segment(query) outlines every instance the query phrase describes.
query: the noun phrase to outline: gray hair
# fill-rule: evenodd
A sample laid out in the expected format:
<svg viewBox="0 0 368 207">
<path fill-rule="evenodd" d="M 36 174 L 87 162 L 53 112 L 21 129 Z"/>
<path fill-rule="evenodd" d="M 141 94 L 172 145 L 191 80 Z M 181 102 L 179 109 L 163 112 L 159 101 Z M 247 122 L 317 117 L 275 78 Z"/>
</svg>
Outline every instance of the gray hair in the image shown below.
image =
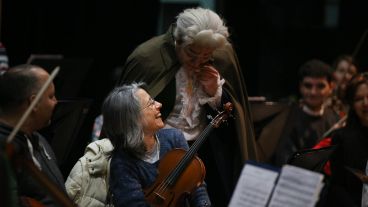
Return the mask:
<svg viewBox="0 0 368 207">
<path fill-rule="evenodd" d="M 185 46 L 193 43 L 208 47 L 216 48 L 220 48 L 229 43 L 227 39 L 229 36 L 228 28 L 225 25 L 223 21 L 219 16 L 219 15 L 212 11 L 211 10 L 198 7 L 199 8 L 193 8 L 187 9 L 180 13 L 177 17 L 176 27 L 174 33 L 174 37 L 178 44 L 182 44 Z"/>
<path fill-rule="evenodd" d="M 144 141 L 143 131 L 141 123 L 141 105 L 139 99 L 136 95 L 136 92 L 145 84 L 140 82 L 141 83 L 134 83 L 117 87 L 111 91 L 109 95 L 106 98 L 102 106 L 103 124 L 103 130 L 111 141 L 115 151 L 123 150 L 136 157 L 142 157 L 146 153 L 146 149 L 143 139 Z"/>
</svg>

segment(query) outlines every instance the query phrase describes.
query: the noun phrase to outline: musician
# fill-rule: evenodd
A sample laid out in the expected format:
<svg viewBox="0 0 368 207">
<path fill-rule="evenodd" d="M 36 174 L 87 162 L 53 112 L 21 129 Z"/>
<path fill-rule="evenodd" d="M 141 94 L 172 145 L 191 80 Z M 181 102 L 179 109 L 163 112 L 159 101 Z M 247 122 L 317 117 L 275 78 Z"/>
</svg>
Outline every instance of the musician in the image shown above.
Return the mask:
<svg viewBox="0 0 368 207">
<path fill-rule="evenodd" d="M 317 59 L 312 59 L 305 62 L 299 69 L 298 80 L 299 78 L 299 89 L 301 96 L 300 102 L 298 104 L 294 103 L 291 107 L 290 112 L 285 129 L 278 145 L 272 159 L 273 165 L 281 166 L 288 163 L 287 162 L 294 153 L 299 150 L 309 149 L 316 145 L 323 137 L 323 134 L 327 131 L 339 120 L 339 116 L 329 107 L 325 107 L 325 102 L 332 92 L 332 71 L 329 65 L 322 61 Z"/>
<path fill-rule="evenodd" d="M 349 55 L 339 55 L 333 63 L 333 68 L 334 70 L 333 74 L 335 85 L 333 92 L 330 99 L 330 104 L 335 111 L 342 117 L 348 113 L 348 105 L 342 101 L 345 94 L 345 92 L 346 86 L 350 79 L 359 72 L 359 68 L 353 56 Z"/>
<path fill-rule="evenodd" d="M 125 85 L 116 88 L 108 95 L 103 104 L 102 109 L 102 114 L 104 118 L 104 131 L 113 144 L 114 148 L 110 166 L 110 189 L 113 199 L 113 203 L 115 207 L 126 206 L 150 206 L 145 200 L 145 196 L 142 190 L 153 184 L 157 176 L 157 169 L 160 159 L 169 151 L 176 148 L 189 149 L 183 135 L 179 130 L 173 129 L 161 129 L 165 126 L 162 120 L 160 111 L 162 104 L 154 100 L 150 96 L 142 87 L 142 83 L 134 83 L 130 85 Z M 207 194 L 205 185 L 203 183 L 191 196 L 190 203 L 194 206 L 210 206 L 210 201 Z"/>
<path fill-rule="evenodd" d="M 346 122 L 346 126 L 336 131 L 332 137 L 332 144 L 337 146 L 337 148 L 331 159 L 331 165 L 332 177 L 329 196 L 329 206 L 362 206 L 362 194 L 363 182 L 367 182 L 367 180 L 361 180 L 346 168 L 349 167 L 365 172 L 368 156 L 368 106 L 368 74 L 362 73 L 354 76 L 348 83 L 346 89 L 345 101 L 349 106 L 348 118 Z"/>
<path fill-rule="evenodd" d="M 221 110 L 222 105 L 230 100 L 234 106 L 235 119 L 211 133 L 199 152 L 199 155 L 204 162 L 207 170 L 206 181 L 212 203 L 216 206 L 227 206 L 244 163 L 245 159 L 257 159 L 252 123 L 249 114 L 249 109 L 245 84 L 236 54 L 230 42 L 228 29 L 219 15 L 209 9 L 197 8 L 185 9 L 178 15 L 176 24 L 171 25 L 166 34 L 151 39 L 138 46 L 128 58 L 125 64 L 120 81 L 121 84 L 137 81 L 145 81 L 148 85 L 147 90 L 151 95 L 164 104 L 165 108 L 162 112 L 162 117 L 165 121 L 165 128 L 177 128 L 181 130 L 189 144 L 194 141 L 208 123 L 207 114 L 213 114 L 217 110 Z"/>
<path fill-rule="evenodd" d="M 56 159 L 53 151 L 43 136 L 36 131 L 49 124 L 52 113 L 57 101 L 55 97 L 55 91 L 54 86 L 51 82 L 39 101 L 32 110 L 29 116 L 16 135 L 12 143 L 15 150 L 14 158 L 21 156 L 25 159 L 33 163 L 36 167 L 65 193 L 64 181 L 61 173 L 57 165 Z M 0 76 L 0 138 L 1 146 L 0 150 L 3 155 L 7 138 L 34 99 L 36 95 L 50 76 L 44 69 L 34 65 L 20 65 L 11 68 Z M 50 195 L 30 174 L 30 173 L 15 163 L 14 168 L 10 171 L 14 173 L 14 177 L 11 176 L 8 180 L 11 187 L 8 192 L 9 195 L 15 195 L 20 198 L 32 198 L 39 202 L 45 206 L 59 206 Z M 10 181 L 15 178 L 16 185 Z M 24 200 L 20 201 L 21 206 Z"/>
</svg>

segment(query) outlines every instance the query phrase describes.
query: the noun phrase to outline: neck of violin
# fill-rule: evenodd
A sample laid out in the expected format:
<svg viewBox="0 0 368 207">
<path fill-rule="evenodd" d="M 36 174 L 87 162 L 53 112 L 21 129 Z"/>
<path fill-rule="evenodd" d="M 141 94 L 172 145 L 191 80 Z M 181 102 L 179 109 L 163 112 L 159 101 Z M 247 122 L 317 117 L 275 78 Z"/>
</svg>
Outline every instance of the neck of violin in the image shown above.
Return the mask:
<svg viewBox="0 0 368 207">
<path fill-rule="evenodd" d="M 183 171 L 188 165 L 192 160 L 203 143 L 207 137 L 208 134 L 212 131 L 213 127 L 212 123 L 211 125 L 210 123 L 198 137 L 191 147 L 187 152 L 179 163 L 176 167 L 171 173 L 168 177 L 166 181 L 169 185 L 173 185 L 176 181 Z"/>
<path fill-rule="evenodd" d="M 201 133 L 191 147 L 188 151 L 187 154 L 190 161 L 192 157 L 193 158 L 206 139 L 208 135 L 212 130 L 213 128 L 212 124 L 208 124 L 210 125 L 207 125 L 203 132 Z M 185 159 L 186 155 L 184 158 Z"/>
</svg>

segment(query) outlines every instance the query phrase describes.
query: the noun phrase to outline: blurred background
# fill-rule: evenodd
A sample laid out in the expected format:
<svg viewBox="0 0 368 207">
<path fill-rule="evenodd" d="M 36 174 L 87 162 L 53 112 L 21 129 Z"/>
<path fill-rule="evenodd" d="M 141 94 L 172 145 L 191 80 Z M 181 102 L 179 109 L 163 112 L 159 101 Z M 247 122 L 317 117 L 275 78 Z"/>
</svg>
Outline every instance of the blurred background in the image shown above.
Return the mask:
<svg viewBox="0 0 368 207">
<path fill-rule="evenodd" d="M 132 1 L 112 0 L 1 0 L 1 27 L 0 40 L 6 48 L 10 66 L 24 63 L 28 61 L 42 65 L 50 72 L 55 65 L 62 65 L 63 71 L 57 80 L 57 94 L 59 99 L 83 99 L 80 105 L 83 116 L 77 124 L 78 128 L 71 132 L 78 139 L 69 144 L 69 152 L 65 160 L 74 161 L 84 152 L 71 146 L 77 145 L 83 150 L 89 140 L 94 118 L 100 113 L 101 102 L 114 84 L 113 74 L 116 68 L 122 65 L 127 57 L 137 45 L 154 36 L 165 32 L 169 24 L 175 21 L 175 16 L 185 8 L 199 6 L 211 8 L 224 18 L 230 30 L 231 38 L 237 52 L 246 82 L 248 92 L 250 96 L 262 96 L 275 101 L 298 95 L 297 72 L 299 66 L 309 59 L 318 58 L 330 64 L 340 54 L 354 54 L 362 72 L 368 69 L 368 40 L 364 40 L 368 26 L 368 0 L 250 0 L 246 1 L 224 0 L 136 0 Z M 66 172 L 71 166 L 65 166 Z"/>
</svg>

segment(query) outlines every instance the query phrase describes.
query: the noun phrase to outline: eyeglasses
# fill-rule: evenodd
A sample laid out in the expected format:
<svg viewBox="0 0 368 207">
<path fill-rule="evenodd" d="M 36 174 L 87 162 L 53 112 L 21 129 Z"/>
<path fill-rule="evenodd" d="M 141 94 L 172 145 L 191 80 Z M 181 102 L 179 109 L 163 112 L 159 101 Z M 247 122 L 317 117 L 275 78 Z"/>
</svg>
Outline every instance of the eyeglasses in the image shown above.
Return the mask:
<svg viewBox="0 0 368 207">
<path fill-rule="evenodd" d="M 212 53 L 204 54 L 205 55 L 199 54 L 198 54 L 191 49 L 190 46 L 185 46 L 183 49 L 184 52 L 186 56 L 190 58 L 192 60 L 200 60 L 200 62 L 204 63 L 210 61 L 212 58 Z"/>
<path fill-rule="evenodd" d="M 141 109 L 142 110 L 143 110 L 149 107 L 152 108 L 155 106 L 156 101 L 151 97 L 150 97 L 148 101 L 146 106 Z"/>
</svg>

